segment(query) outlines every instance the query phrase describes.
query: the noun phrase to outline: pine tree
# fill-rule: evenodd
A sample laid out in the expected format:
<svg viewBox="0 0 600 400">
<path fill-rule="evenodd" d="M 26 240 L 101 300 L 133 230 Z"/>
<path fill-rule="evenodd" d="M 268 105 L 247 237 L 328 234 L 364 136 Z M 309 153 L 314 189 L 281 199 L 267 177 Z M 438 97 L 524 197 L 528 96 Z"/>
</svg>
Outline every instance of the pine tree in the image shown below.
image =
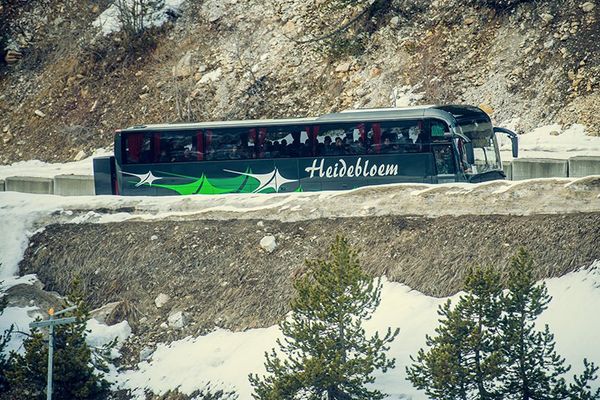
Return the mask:
<svg viewBox="0 0 600 400">
<path fill-rule="evenodd" d="M 86 335 L 86 323 L 89 311 L 84 302 L 80 286 L 77 280 L 73 284 L 73 289 L 68 298 L 79 306 L 73 315 L 77 318 L 76 323 L 56 326 L 54 332 L 53 399 L 60 400 L 79 400 L 106 399 L 109 394 L 109 383 L 98 373 L 93 365 L 92 353 L 85 341 Z M 14 354 L 11 361 L 12 367 L 8 375 L 12 393 L 24 395 L 29 399 L 37 399 L 42 400 L 46 398 L 48 347 L 46 337 L 40 330 L 34 329 L 29 337 L 23 343 L 25 350 L 24 355 Z"/>
<path fill-rule="evenodd" d="M 9 387 L 8 384 L 7 374 L 10 366 L 9 360 L 5 352 L 7 345 L 10 340 L 11 336 L 14 326 L 12 325 L 5 331 L 0 333 L 0 394 L 7 392 Z M 7 304 L 5 297 L 0 297 L 0 315 L 2 315 Z"/>
<path fill-rule="evenodd" d="M 466 294 L 460 297 L 456 306 L 452 308 L 450 300 L 439 308 L 440 325 L 436 330 L 436 337 L 427 336 L 426 341 L 429 351 L 421 349 L 413 360 L 413 365 L 407 368 L 408 379 L 419 389 L 423 390 L 430 396 L 436 399 L 502 399 L 502 394 L 498 386 L 505 365 L 499 333 L 499 323 L 502 312 L 502 291 L 500 283 L 499 274 L 491 269 L 476 268 L 469 271 L 465 284 Z"/>
<path fill-rule="evenodd" d="M 569 389 L 569 399 L 574 400 L 596 400 L 600 399 L 600 387 L 595 391 L 592 390 L 590 382 L 597 379 L 597 373 L 599 368 L 584 358 L 584 372 L 579 376 L 574 376 L 574 383 L 570 384 Z"/>
<path fill-rule="evenodd" d="M 373 371 L 379 369 L 384 372 L 394 366 L 394 359 L 388 359 L 385 354 L 399 330 L 388 329 L 383 338 L 377 334 L 367 339 L 361 322 L 369 319 L 380 302 L 381 282 L 376 282 L 361 269 L 357 252 L 350 247 L 346 239 L 337 237 L 326 260 L 306 261 L 307 273 L 294 282 L 296 297 L 291 301 L 291 315 L 278 325 L 285 337 L 283 342 L 278 340 L 279 352 L 275 350 L 265 354 L 266 360 L 265 365 L 268 375 L 263 378 L 252 374 L 248 377 L 254 388 L 253 398 L 262 400 L 319 399 L 335 400 L 358 399 L 381 399 L 385 396 L 379 391 L 366 388 L 366 384 L 374 382 Z"/>
<path fill-rule="evenodd" d="M 509 274 L 508 287 L 509 291 L 505 298 L 505 307 L 506 315 L 503 321 L 504 351 L 506 356 L 510 361 L 503 381 L 507 399 L 537 399 L 564 398 L 566 394 L 566 386 L 562 375 L 571 368 L 564 365 L 565 360 L 556 353 L 555 348 L 554 336 L 550 333 L 548 326 L 541 332 L 535 330 L 535 320 L 547 307 L 551 299 L 547 292 L 545 284 L 537 284 L 533 276 L 533 260 L 522 248 L 511 261 Z"/>
</svg>

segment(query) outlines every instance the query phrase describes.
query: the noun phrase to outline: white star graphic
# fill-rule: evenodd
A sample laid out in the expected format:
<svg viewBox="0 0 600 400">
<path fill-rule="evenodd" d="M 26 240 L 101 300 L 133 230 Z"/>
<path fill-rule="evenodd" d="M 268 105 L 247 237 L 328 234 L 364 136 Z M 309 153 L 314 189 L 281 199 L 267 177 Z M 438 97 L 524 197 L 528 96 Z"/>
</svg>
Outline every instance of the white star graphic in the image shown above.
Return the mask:
<svg viewBox="0 0 600 400">
<path fill-rule="evenodd" d="M 145 184 L 152 186 L 153 182 L 157 180 L 164 179 L 161 177 L 157 177 L 153 175 L 151 171 L 147 172 L 149 173 L 143 174 L 136 174 L 125 172 L 122 173 L 128 175 L 129 175 L 137 177 L 137 178 L 141 180 L 135 185 L 135 187 L 139 187 Z"/>
<path fill-rule="evenodd" d="M 224 171 L 240 175 L 251 177 L 257 179 L 259 182 L 259 187 L 252 193 L 257 193 L 265 189 L 271 188 L 278 192 L 280 187 L 287 183 L 293 182 L 297 182 L 297 180 L 291 180 L 284 177 L 280 174 L 276 167 L 275 170 L 269 173 L 263 174 L 253 174 L 242 172 L 224 169 Z"/>
</svg>

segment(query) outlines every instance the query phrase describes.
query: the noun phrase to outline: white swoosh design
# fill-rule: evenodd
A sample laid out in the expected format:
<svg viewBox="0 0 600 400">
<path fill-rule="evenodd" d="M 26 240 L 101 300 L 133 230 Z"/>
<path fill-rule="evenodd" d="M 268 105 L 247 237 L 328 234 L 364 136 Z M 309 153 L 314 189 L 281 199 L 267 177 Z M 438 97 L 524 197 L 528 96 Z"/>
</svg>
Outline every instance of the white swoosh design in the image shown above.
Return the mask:
<svg viewBox="0 0 600 400">
<path fill-rule="evenodd" d="M 280 174 L 276 167 L 272 172 L 264 174 L 254 174 L 224 169 L 224 171 L 240 175 L 242 175 L 254 178 L 259 181 L 259 187 L 252 193 L 257 193 L 265 189 L 271 188 L 278 192 L 280 187 L 287 183 L 297 182 L 297 180 L 291 180 L 284 177 Z"/>
<path fill-rule="evenodd" d="M 139 187 L 145 184 L 152 186 L 153 182 L 157 180 L 164 179 L 161 177 L 157 177 L 153 175 L 151 171 L 147 172 L 149 173 L 143 174 L 136 174 L 125 172 L 121 172 L 124 174 L 137 177 L 137 178 L 141 180 L 135 185 L 135 187 Z"/>
</svg>

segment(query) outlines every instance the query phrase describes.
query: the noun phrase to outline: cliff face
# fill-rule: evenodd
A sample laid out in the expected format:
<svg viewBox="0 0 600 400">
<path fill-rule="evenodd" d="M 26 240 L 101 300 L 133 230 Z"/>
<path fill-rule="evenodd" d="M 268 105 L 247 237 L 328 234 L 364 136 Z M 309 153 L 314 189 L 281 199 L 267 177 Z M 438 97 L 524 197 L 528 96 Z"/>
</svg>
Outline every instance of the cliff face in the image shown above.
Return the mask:
<svg viewBox="0 0 600 400">
<path fill-rule="evenodd" d="M 1 11 L 0 40 L 23 53 L 23 60 L 0 68 L 0 163 L 35 158 L 51 161 L 65 161 L 111 144 L 113 130 L 130 124 L 219 119 L 308 116 L 351 108 L 430 103 L 457 103 L 486 104 L 499 124 L 511 121 L 518 129 L 527 130 L 544 123 L 585 124 L 590 134 L 599 134 L 600 118 L 594 111 L 600 106 L 600 7 L 593 1 L 561 0 L 538 2 L 495 0 L 445 1 L 403 0 L 381 1 L 309 0 L 240 0 L 166 1 L 179 7 L 165 10 L 165 25 L 151 27 L 136 41 L 121 32 L 102 36 L 95 22 L 112 3 L 107 0 L 87 3 L 68 0 L 6 0 Z"/>
</svg>

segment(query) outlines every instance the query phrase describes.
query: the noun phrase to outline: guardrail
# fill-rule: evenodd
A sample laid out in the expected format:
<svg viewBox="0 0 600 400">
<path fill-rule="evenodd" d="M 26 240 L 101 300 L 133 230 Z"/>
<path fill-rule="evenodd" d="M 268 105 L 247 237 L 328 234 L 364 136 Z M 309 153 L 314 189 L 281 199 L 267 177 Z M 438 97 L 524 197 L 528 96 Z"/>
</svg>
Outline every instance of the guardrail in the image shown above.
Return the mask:
<svg viewBox="0 0 600 400">
<path fill-rule="evenodd" d="M 538 178 L 561 177 L 582 177 L 592 175 L 600 175 L 600 156 L 577 156 L 565 160 L 542 158 L 524 158 L 502 163 L 507 179 L 514 180 L 521 180 Z M 95 195 L 93 175 L 58 175 L 53 178 L 29 177 L 8 177 L 0 181 L 0 191 L 11 191 L 41 194 L 52 194 L 66 196 Z"/>
</svg>

